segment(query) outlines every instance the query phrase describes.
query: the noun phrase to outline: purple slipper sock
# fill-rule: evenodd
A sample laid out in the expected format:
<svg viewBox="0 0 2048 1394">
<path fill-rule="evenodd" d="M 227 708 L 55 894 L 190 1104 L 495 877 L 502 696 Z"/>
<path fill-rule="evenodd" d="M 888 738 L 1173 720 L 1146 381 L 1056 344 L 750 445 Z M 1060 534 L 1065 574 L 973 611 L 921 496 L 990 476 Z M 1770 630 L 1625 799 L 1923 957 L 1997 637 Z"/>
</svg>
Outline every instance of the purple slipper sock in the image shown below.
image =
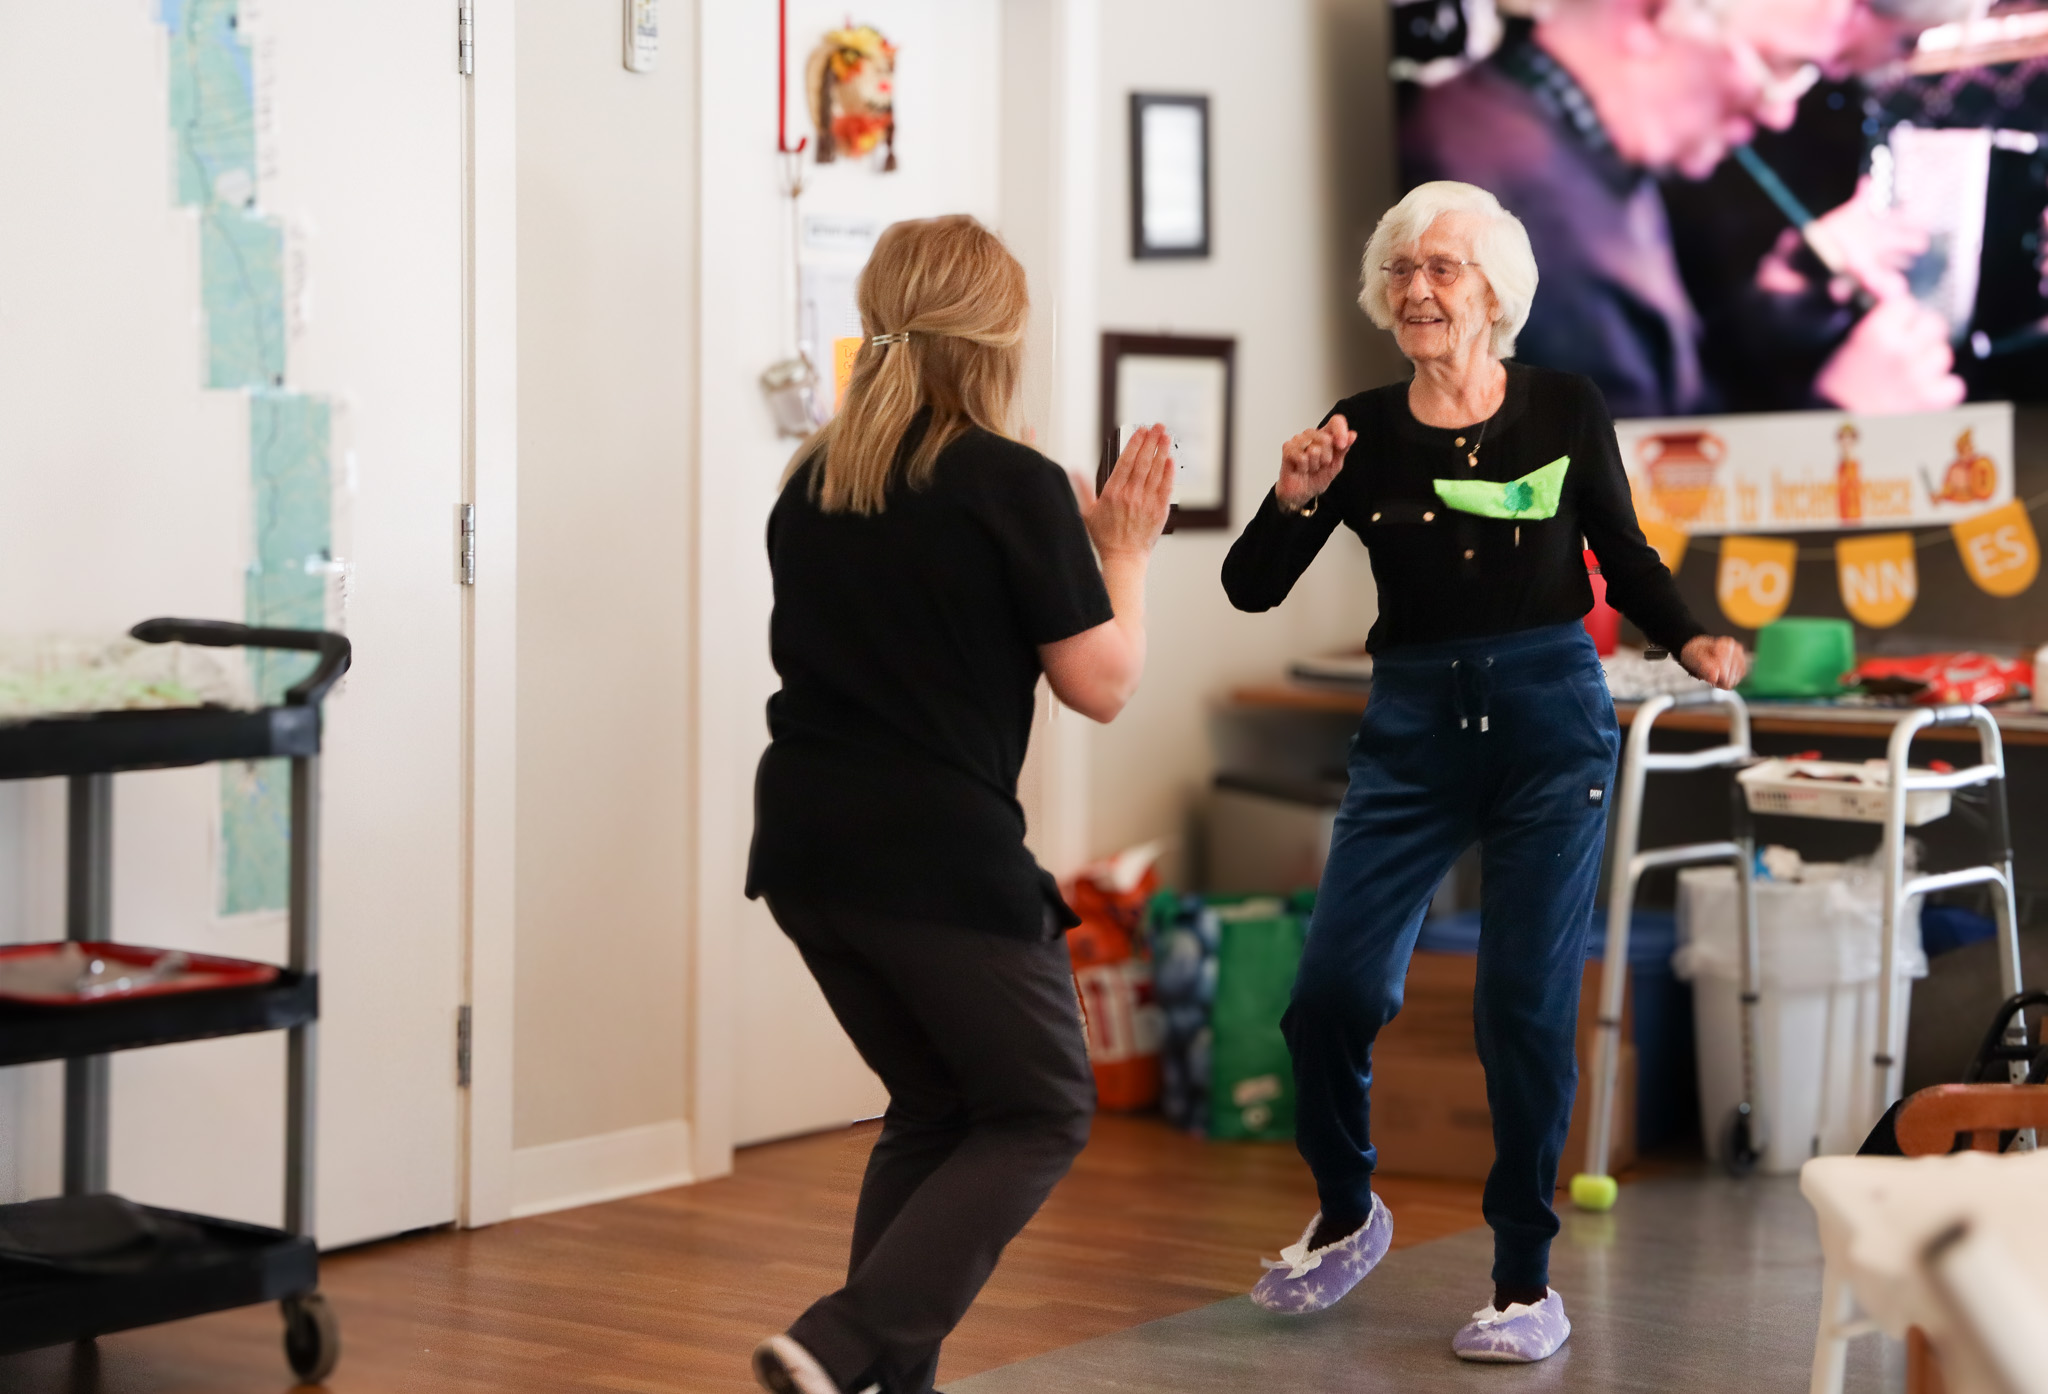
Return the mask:
<svg viewBox="0 0 2048 1394">
<path fill-rule="evenodd" d="M 1453 1351 L 1461 1360 L 1501 1363 L 1531 1363 L 1551 1356 L 1570 1336 L 1571 1326 L 1565 1315 L 1560 1295 L 1549 1288 L 1543 1301 L 1533 1305 L 1515 1303 L 1502 1312 L 1488 1305 L 1454 1336 Z"/>
<path fill-rule="evenodd" d="M 1297 1243 L 1283 1250 L 1279 1260 L 1261 1260 L 1267 1271 L 1252 1290 L 1251 1299 L 1266 1310 L 1300 1315 L 1325 1309 L 1343 1297 L 1375 1267 L 1388 1251 L 1392 1233 L 1391 1214 L 1377 1195 L 1373 1196 L 1372 1212 L 1363 1226 L 1339 1241 L 1311 1251 L 1309 1245 L 1322 1219 L 1320 1213 L 1310 1221 Z"/>
</svg>

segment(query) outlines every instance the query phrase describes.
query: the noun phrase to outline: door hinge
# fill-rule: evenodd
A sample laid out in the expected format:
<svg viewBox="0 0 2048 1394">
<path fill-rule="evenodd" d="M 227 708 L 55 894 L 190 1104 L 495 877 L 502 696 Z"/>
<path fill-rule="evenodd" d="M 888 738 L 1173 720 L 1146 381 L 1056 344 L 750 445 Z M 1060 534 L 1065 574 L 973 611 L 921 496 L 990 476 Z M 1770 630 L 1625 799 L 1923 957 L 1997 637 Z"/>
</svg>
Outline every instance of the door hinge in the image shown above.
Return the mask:
<svg viewBox="0 0 2048 1394">
<path fill-rule="evenodd" d="M 467 3 L 458 5 L 458 72 L 464 76 L 472 76 L 474 72 L 474 31 L 473 6 Z"/>
<path fill-rule="evenodd" d="M 456 1060 L 458 1088 L 469 1088 L 472 1080 L 472 1031 L 473 1011 L 471 1004 L 464 1004 L 459 1007 L 457 1026 L 457 1056 Z"/>
<path fill-rule="evenodd" d="M 476 526 L 475 505 L 463 504 L 460 511 L 459 561 L 460 583 L 466 586 L 474 586 L 476 579 Z"/>
</svg>

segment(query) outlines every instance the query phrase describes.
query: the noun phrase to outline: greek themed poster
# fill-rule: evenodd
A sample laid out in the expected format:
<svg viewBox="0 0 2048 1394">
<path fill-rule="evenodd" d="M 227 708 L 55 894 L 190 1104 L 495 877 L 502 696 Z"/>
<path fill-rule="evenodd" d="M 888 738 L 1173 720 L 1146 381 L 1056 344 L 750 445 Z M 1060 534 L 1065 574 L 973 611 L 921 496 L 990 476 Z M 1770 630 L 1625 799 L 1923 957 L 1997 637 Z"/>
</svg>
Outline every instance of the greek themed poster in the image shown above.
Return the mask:
<svg viewBox="0 0 2048 1394">
<path fill-rule="evenodd" d="M 1879 417 L 1815 411 L 1619 421 L 1615 428 L 1640 517 L 1694 535 L 1873 530 L 1952 525 L 1998 509 L 2013 501 L 2013 409 L 2009 403 L 1978 403 L 1943 411 Z"/>
</svg>

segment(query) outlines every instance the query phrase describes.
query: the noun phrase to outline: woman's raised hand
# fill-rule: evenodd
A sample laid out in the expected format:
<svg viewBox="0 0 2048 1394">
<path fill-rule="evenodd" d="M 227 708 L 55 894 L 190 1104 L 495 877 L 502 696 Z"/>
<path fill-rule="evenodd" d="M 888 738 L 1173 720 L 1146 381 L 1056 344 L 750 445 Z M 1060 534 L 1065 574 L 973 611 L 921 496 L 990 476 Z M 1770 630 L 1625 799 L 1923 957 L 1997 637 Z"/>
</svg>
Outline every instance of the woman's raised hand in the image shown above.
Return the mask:
<svg viewBox="0 0 2048 1394">
<path fill-rule="evenodd" d="M 1118 554 L 1150 554 L 1167 522 L 1176 473 L 1170 434 L 1163 425 L 1142 428 L 1132 434 L 1097 499 L 1088 480 L 1077 472 L 1072 473 L 1084 521 L 1099 554 L 1105 558 Z"/>
<path fill-rule="evenodd" d="M 1358 437 L 1342 415 L 1333 415 L 1324 426 L 1297 434 L 1283 445 L 1280 475 L 1274 490 L 1279 501 L 1286 508 L 1297 510 L 1304 508 L 1326 491 L 1343 468 L 1347 452 Z"/>
</svg>

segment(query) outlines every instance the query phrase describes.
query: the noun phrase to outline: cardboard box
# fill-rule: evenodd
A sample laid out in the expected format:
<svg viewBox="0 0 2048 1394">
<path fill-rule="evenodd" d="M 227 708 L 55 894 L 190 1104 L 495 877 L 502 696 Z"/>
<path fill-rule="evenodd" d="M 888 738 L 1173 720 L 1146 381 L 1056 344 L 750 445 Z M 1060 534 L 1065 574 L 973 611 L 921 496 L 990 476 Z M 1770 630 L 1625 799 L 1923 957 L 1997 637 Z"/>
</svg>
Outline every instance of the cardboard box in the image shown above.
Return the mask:
<svg viewBox="0 0 2048 1394">
<path fill-rule="evenodd" d="M 1412 955 L 1401 1012 L 1381 1030 L 1374 1052 L 1476 1057 L 1473 1005 L 1478 962 L 1472 955 L 1418 952 Z M 1589 1058 L 1598 1015 L 1601 963 L 1587 961 L 1582 980 L 1577 1032 L 1578 1051 L 1584 1068 Z M 1633 1039 L 1632 993 L 1624 993 L 1622 1037 L 1625 1042 Z"/>
<path fill-rule="evenodd" d="M 1374 1047 L 1371 1128 L 1380 1170 L 1392 1175 L 1485 1180 L 1494 1155 L 1484 1072 L 1477 1055 L 1472 1016 L 1477 963 L 1473 956 L 1418 952 L 1412 958 L 1402 1010 L 1382 1031 Z M 1562 1186 L 1584 1166 L 1601 965 L 1589 960 L 1582 982 L 1577 1038 L 1580 1084 L 1558 1179 Z M 1619 1171 L 1635 1159 L 1637 1066 L 1629 998 L 1625 998 L 1610 1172 Z"/>
<path fill-rule="evenodd" d="M 1371 1101 L 1371 1135 L 1378 1152 L 1378 1170 L 1391 1175 L 1484 1180 L 1492 1166 L 1494 1151 L 1484 1072 L 1477 1056 L 1386 1054 L 1375 1049 Z M 1623 1043 L 1620 1061 L 1610 1174 L 1634 1162 L 1636 1063 L 1635 1046 Z M 1590 1061 L 1582 1056 L 1580 1085 L 1558 1174 L 1558 1186 L 1567 1186 L 1572 1175 L 1583 1170 L 1592 1088 Z"/>
</svg>

